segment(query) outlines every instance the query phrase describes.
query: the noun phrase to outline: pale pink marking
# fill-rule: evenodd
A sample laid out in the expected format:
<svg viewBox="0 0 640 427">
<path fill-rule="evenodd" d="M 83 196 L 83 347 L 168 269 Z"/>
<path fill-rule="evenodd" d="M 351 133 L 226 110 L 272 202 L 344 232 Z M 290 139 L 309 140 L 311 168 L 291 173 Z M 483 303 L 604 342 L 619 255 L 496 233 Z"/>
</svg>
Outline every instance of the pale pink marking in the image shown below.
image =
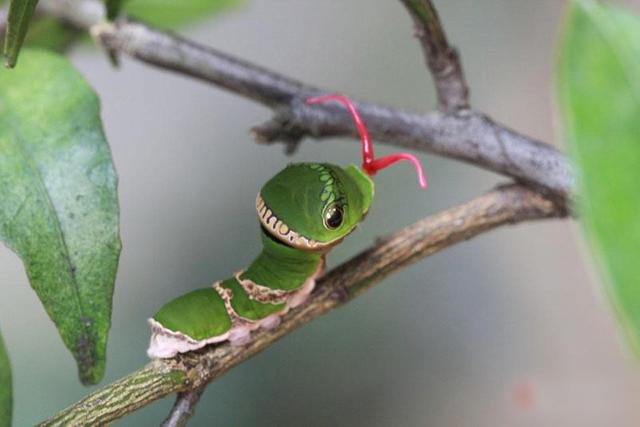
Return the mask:
<svg viewBox="0 0 640 427">
<path fill-rule="evenodd" d="M 226 341 L 229 337 L 229 331 L 221 335 L 209 338 L 199 341 L 185 334 L 167 329 L 154 319 L 150 318 L 148 322 L 151 328 L 151 334 L 149 347 L 147 353 L 150 358 L 169 358 L 173 357 L 178 353 L 183 353 L 199 349 L 209 344 Z"/>
<path fill-rule="evenodd" d="M 277 314 L 273 314 L 265 318 L 260 321 L 260 327 L 266 330 L 270 330 L 275 328 L 280 325 L 281 321 L 281 317 Z"/>
<path fill-rule="evenodd" d="M 281 321 L 281 317 L 291 309 L 304 304 L 315 287 L 316 279 L 323 274 L 325 266 L 325 260 L 323 256 L 316 272 L 306 280 L 299 290 L 290 297 L 283 310 L 257 321 L 250 321 L 233 313 L 236 317 L 230 329 L 224 334 L 199 341 L 183 333 L 169 330 L 152 318 L 148 319 L 151 329 L 151 335 L 149 347 L 147 353 L 150 358 L 170 358 L 179 353 L 183 353 L 199 349 L 207 345 L 228 340 L 232 346 L 241 346 L 247 344 L 250 340 L 251 332 L 259 328 L 270 329 L 277 327 Z M 228 314 L 233 317 L 231 313 Z"/>
</svg>

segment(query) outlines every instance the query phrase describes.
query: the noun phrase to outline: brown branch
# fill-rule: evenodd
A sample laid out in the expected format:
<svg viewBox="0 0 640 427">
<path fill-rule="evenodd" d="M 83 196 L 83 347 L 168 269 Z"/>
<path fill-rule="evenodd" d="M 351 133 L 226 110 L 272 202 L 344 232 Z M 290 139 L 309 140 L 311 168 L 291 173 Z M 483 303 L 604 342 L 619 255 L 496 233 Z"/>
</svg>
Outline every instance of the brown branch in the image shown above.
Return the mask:
<svg viewBox="0 0 640 427">
<path fill-rule="evenodd" d="M 36 9 L 44 14 L 56 17 L 70 25 L 86 31 L 94 25 L 105 19 L 106 13 L 103 1 L 99 0 L 40 0 Z"/>
<path fill-rule="evenodd" d="M 426 62 L 433 76 L 438 94 L 439 107 L 442 111 L 451 112 L 469 107 L 468 98 L 469 91 L 464 76 L 463 70 L 456 49 L 449 45 L 446 35 L 440 21 L 437 11 L 430 0 L 401 0 L 409 12 L 414 22 L 415 34 L 421 43 Z"/>
<path fill-rule="evenodd" d="M 104 47 L 166 70 L 171 70 L 216 85 L 273 109 L 276 113 L 272 120 L 254 129 L 254 135 L 262 142 L 284 141 L 290 152 L 303 136 L 324 137 L 341 135 L 358 136 L 351 120 L 344 110 L 335 105 L 309 107 L 302 102 L 309 96 L 335 91 L 320 89 L 170 33 L 160 31 L 143 24 L 124 20 L 114 24 L 105 23 L 92 25 L 95 21 L 85 3 L 95 3 L 94 0 L 75 0 L 70 7 L 70 0 L 40 0 L 44 11 L 85 29 L 91 28 L 94 36 Z M 566 157 L 551 146 L 527 137 L 496 123 L 481 112 L 465 109 L 450 113 L 437 111 L 426 114 L 411 113 L 367 102 L 355 102 L 368 126 L 373 138 L 397 146 L 434 153 L 482 167 L 549 190 L 564 199 L 572 192 L 573 184 L 572 172 Z"/>
<path fill-rule="evenodd" d="M 181 355 L 174 359 L 154 360 L 146 367 L 88 396 L 47 421 L 42 425 L 92 425 L 110 422 L 169 394 L 202 388 L 234 367 L 271 345 L 277 340 L 321 315 L 346 303 L 390 274 L 418 260 L 458 243 L 500 226 L 525 221 L 566 216 L 566 209 L 528 188 L 518 185 L 509 185 L 492 191 L 466 203 L 426 218 L 385 238 L 345 263 L 334 269 L 318 281 L 318 288 L 311 296 L 309 302 L 285 315 L 279 328 L 269 331 L 261 330 L 254 333 L 251 342 L 242 348 L 232 347 L 228 343 Z"/>
<path fill-rule="evenodd" d="M 484 114 L 467 108 L 467 89 L 456 53 L 448 44 L 436 13 L 429 1 L 403 0 L 413 17 L 438 89 L 441 111 L 420 115 L 365 102 L 356 103 L 375 138 L 397 145 L 436 153 L 480 166 L 537 186 L 541 193 L 517 184 L 500 188 L 460 206 L 425 219 L 381 241 L 319 280 L 318 287 L 306 305 L 290 312 L 275 331 L 258 331 L 247 346 L 238 349 L 225 344 L 178 356 L 174 359 L 153 361 L 144 368 L 96 392 L 47 421 L 43 425 L 88 425 L 108 423 L 171 393 L 180 393 L 166 425 L 176 425 L 186 421 L 205 386 L 233 367 L 253 356 L 283 336 L 332 309 L 342 305 L 393 272 L 419 259 L 499 226 L 528 220 L 566 216 L 565 202 L 573 187 L 571 170 L 565 157 L 552 147 L 519 134 L 495 123 Z M 350 120 L 343 110 L 335 106 L 309 107 L 303 103 L 307 97 L 332 91 L 322 90 L 172 34 L 156 30 L 143 24 L 122 20 L 115 24 L 98 23 L 95 0 L 42 0 L 41 4 L 46 13 L 56 16 L 79 28 L 90 29 L 95 38 L 108 50 L 125 54 L 149 64 L 200 79 L 272 108 L 276 117 L 253 130 L 257 138 L 266 142 L 283 140 L 291 150 L 304 136 L 357 135 Z"/>
<path fill-rule="evenodd" d="M 177 36 L 155 30 L 143 24 L 131 22 L 121 22 L 115 25 L 107 24 L 94 27 L 93 34 L 107 47 L 153 65 L 172 70 L 209 82 L 263 104 L 276 110 L 276 117 L 264 125 L 254 128 L 254 133 L 259 140 L 268 142 L 283 140 L 291 145 L 307 134 L 316 137 L 347 135 L 358 137 L 349 115 L 336 105 L 309 107 L 302 102 L 308 97 L 332 91 L 321 90 Z M 454 114 L 435 112 L 425 115 L 405 112 L 366 102 L 356 102 L 356 106 L 366 122 L 373 137 L 393 145 L 431 152 L 454 158 L 548 188 L 564 198 L 571 190 L 571 172 L 566 158 L 553 147 L 527 138 L 513 131 L 498 125 L 481 113 L 465 109 Z"/>
<path fill-rule="evenodd" d="M 205 386 L 197 389 L 185 391 L 178 394 L 176 401 L 169 415 L 160 426 L 163 427 L 182 427 L 186 425 L 188 421 L 193 415 L 196 407 L 201 397 L 205 390 Z"/>
</svg>

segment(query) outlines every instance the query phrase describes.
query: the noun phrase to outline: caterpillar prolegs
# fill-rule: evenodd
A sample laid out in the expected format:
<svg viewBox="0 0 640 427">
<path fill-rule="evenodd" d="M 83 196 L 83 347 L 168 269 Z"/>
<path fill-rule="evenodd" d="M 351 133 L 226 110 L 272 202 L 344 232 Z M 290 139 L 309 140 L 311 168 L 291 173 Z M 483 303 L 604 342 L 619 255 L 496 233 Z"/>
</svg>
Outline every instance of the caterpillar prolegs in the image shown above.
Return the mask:
<svg viewBox="0 0 640 427">
<path fill-rule="evenodd" d="M 353 231 L 366 215 L 373 200 L 374 186 L 371 175 L 401 159 L 411 161 L 416 168 L 421 186 L 426 189 L 426 182 L 419 163 L 411 154 L 401 153 L 375 159 L 368 133 L 354 106 L 345 96 L 330 95 L 306 100 L 310 104 L 336 100 L 346 106 L 354 119 L 362 140 L 363 163 L 361 168 L 351 164 L 345 168 L 327 163 L 295 163 L 287 166 L 264 185 L 257 196 L 256 205 L 261 231 L 263 250 L 247 269 L 209 287 L 193 291 L 175 299 L 164 306 L 149 321 L 152 332 L 148 354 L 151 358 L 164 358 L 201 348 L 206 345 L 226 341 L 240 345 L 249 341 L 251 330 L 277 327 L 283 314 L 304 302 L 312 291 L 324 268 L 326 253 Z"/>
</svg>

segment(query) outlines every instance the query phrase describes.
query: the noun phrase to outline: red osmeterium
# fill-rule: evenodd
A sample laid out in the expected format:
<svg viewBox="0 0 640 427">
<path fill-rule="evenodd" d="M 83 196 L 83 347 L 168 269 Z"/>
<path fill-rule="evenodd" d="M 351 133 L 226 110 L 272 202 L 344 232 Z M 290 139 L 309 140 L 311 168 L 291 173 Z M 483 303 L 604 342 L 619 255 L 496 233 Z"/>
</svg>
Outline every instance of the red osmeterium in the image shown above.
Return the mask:
<svg viewBox="0 0 640 427">
<path fill-rule="evenodd" d="M 361 139 L 363 160 L 362 167 L 368 175 L 373 176 L 379 171 L 401 160 L 406 160 L 412 163 L 417 171 L 419 183 L 422 188 L 427 189 L 427 181 L 420 163 L 416 157 L 408 153 L 398 153 L 375 159 L 373 147 L 366 126 L 352 102 L 348 97 L 338 94 L 333 94 L 309 98 L 306 101 L 307 104 L 315 104 L 324 103 L 328 101 L 337 101 L 348 109 L 354 121 Z"/>
</svg>

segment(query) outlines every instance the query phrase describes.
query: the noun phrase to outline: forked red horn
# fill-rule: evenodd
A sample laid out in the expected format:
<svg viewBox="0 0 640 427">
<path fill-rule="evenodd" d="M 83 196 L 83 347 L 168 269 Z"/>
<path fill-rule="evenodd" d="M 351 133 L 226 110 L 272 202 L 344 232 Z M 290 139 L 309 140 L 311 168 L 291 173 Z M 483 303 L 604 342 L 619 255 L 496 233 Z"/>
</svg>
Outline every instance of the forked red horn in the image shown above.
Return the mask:
<svg viewBox="0 0 640 427">
<path fill-rule="evenodd" d="M 376 159 L 371 141 L 366 126 L 352 102 L 348 97 L 338 94 L 333 94 L 309 98 L 306 101 L 307 104 L 318 104 L 330 101 L 334 101 L 338 102 L 348 109 L 353 119 L 361 139 L 363 160 L 362 165 L 363 170 L 370 176 L 374 176 L 379 171 L 401 160 L 407 160 L 413 164 L 417 172 L 419 183 L 422 188 L 427 189 L 427 181 L 420 163 L 414 155 L 402 152 L 393 154 Z"/>
</svg>

